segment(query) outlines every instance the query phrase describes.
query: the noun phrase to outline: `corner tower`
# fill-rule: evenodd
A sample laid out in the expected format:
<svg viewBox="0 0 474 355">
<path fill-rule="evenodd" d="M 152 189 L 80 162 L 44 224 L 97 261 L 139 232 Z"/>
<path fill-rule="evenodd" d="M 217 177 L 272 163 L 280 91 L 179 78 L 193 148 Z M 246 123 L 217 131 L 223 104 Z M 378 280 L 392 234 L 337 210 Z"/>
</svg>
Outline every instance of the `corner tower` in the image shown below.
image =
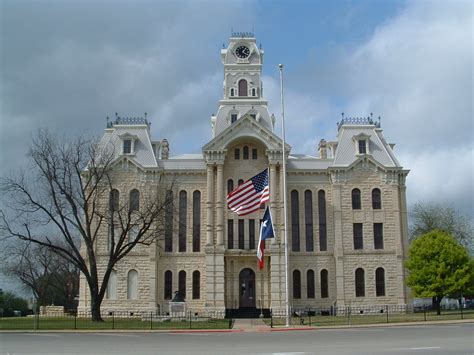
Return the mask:
<svg viewBox="0 0 474 355">
<path fill-rule="evenodd" d="M 274 118 L 270 117 L 267 106 L 267 101 L 263 99 L 263 87 L 261 76 L 264 52 L 262 48 L 257 46 L 253 33 L 243 32 L 236 32 L 230 37 L 228 47 L 221 50 L 221 60 L 224 66 L 223 98 L 219 102 L 219 108 L 216 116 L 212 116 L 211 121 L 214 137 L 235 122 L 244 116 L 248 115 L 253 118 L 263 126 L 273 132 Z"/>
</svg>

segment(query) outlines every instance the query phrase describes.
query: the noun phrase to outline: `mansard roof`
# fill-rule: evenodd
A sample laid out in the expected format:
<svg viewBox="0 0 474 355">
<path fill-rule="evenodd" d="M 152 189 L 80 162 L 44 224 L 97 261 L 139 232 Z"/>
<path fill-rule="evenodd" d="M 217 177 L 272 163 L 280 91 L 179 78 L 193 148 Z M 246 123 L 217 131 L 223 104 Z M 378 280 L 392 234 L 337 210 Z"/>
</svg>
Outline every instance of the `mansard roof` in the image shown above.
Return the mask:
<svg viewBox="0 0 474 355">
<path fill-rule="evenodd" d="M 124 121 L 119 123 L 109 124 L 99 144 L 101 146 L 107 151 L 112 154 L 114 160 L 125 157 L 143 168 L 153 168 L 158 166 L 150 139 L 149 125 L 147 122 L 137 121 L 137 123 L 130 121 Z M 134 154 L 123 155 L 121 149 L 122 143 L 122 139 L 128 137 L 134 137 Z"/>
<path fill-rule="evenodd" d="M 339 125 L 337 144 L 334 155 L 333 167 L 348 167 L 360 158 L 356 147 L 357 139 L 366 139 L 369 143 L 367 155 L 382 166 L 386 168 L 402 168 L 395 156 L 392 149 L 385 139 L 379 123 L 375 123 L 367 121 L 352 121 L 349 119 L 345 119 L 344 123 Z"/>
</svg>

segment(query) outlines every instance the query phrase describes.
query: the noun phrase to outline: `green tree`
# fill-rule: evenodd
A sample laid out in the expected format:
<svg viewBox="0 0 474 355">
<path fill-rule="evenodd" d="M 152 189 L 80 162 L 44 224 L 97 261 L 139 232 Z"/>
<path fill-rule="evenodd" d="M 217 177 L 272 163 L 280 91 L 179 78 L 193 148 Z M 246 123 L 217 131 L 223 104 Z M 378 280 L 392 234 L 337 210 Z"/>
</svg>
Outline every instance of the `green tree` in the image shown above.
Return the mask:
<svg viewBox="0 0 474 355">
<path fill-rule="evenodd" d="M 410 228 L 410 240 L 412 241 L 418 237 L 434 230 L 441 230 L 451 235 L 472 253 L 474 251 L 473 236 L 473 228 L 469 218 L 457 210 L 451 207 L 443 207 L 442 205 L 430 203 L 416 203 L 410 210 L 411 227 Z"/>
<path fill-rule="evenodd" d="M 435 230 L 421 236 L 413 241 L 408 253 L 408 259 L 406 263 L 406 267 L 409 272 L 407 284 L 412 290 L 415 296 L 420 297 L 432 297 L 433 301 L 433 305 L 436 309 L 438 314 L 440 314 L 440 303 L 443 297 L 448 295 L 453 296 L 457 296 L 471 288 L 474 281 L 474 264 L 466 249 L 448 233 L 439 230 Z"/>
<path fill-rule="evenodd" d="M 3 316 L 10 317 L 14 315 L 14 311 L 20 311 L 22 315 L 26 315 L 28 309 L 28 305 L 27 301 L 22 298 L 18 297 L 13 293 L 8 291 L 4 293 L 0 288 L 0 315 Z"/>
</svg>

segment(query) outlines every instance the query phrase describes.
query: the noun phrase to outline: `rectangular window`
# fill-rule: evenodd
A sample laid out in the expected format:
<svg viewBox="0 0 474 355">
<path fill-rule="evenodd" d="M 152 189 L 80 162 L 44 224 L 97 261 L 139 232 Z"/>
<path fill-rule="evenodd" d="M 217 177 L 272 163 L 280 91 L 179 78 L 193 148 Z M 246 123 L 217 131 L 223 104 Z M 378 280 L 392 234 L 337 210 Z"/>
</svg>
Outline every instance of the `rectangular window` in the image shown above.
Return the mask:
<svg viewBox="0 0 474 355">
<path fill-rule="evenodd" d="M 354 223 L 353 226 L 353 237 L 354 249 L 357 250 L 363 249 L 363 224 L 361 223 Z"/>
<path fill-rule="evenodd" d="M 367 150 L 366 149 L 366 140 L 359 140 L 358 142 L 359 150 L 359 154 L 366 154 Z"/>
<path fill-rule="evenodd" d="M 166 196 L 165 205 L 165 252 L 172 252 L 173 244 L 173 208 L 173 195 L 172 191 L 168 191 Z"/>
<path fill-rule="evenodd" d="M 374 226 L 374 248 L 377 249 L 384 249 L 383 236 L 383 223 L 374 223 L 373 228 Z"/>
<path fill-rule="evenodd" d="M 234 151 L 234 158 L 235 160 L 239 160 L 240 158 L 240 149 L 238 148 L 237 147 Z"/>
<path fill-rule="evenodd" d="M 292 246 L 292 251 L 300 251 L 300 241 L 299 218 L 299 200 L 298 193 L 295 189 L 291 193 L 291 224 Z"/>
<path fill-rule="evenodd" d="M 237 120 L 237 114 L 231 114 L 231 123 L 235 123 Z"/>
<path fill-rule="evenodd" d="M 256 160 L 258 157 L 257 149 L 255 148 L 253 149 L 252 150 L 252 159 Z"/>
<path fill-rule="evenodd" d="M 196 190 L 193 194 L 193 252 L 200 252 L 201 238 L 200 239 L 201 223 L 201 195 L 200 191 Z"/>
<path fill-rule="evenodd" d="M 125 139 L 123 142 L 123 154 L 130 154 L 131 152 L 132 141 L 129 139 Z"/>
<path fill-rule="evenodd" d="M 239 219 L 238 222 L 238 249 L 245 249 L 244 232 L 244 221 L 243 219 Z"/>
<path fill-rule="evenodd" d="M 326 206 L 325 191 L 321 190 L 318 193 L 319 220 L 319 241 L 320 251 L 327 251 L 327 236 L 326 213 Z"/>
<path fill-rule="evenodd" d="M 255 221 L 254 219 L 250 219 L 249 222 L 249 249 L 251 250 L 255 249 Z"/>
<path fill-rule="evenodd" d="M 314 251 L 313 234 L 313 220 L 312 197 L 312 193 L 310 190 L 306 190 L 304 195 L 305 197 L 305 231 L 306 247 L 306 251 L 310 252 Z"/>
<path fill-rule="evenodd" d="M 231 219 L 228 220 L 227 237 L 228 244 L 227 248 L 230 249 L 234 249 L 234 227 L 233 220 Z"/>
</svg>

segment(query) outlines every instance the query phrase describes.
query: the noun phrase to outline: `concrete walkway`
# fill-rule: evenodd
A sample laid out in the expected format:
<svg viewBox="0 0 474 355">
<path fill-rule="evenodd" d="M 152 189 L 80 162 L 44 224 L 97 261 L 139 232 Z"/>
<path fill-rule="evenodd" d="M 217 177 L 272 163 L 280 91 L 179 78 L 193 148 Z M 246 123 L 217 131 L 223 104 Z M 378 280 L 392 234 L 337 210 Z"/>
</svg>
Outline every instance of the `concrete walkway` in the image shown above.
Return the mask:
<svg viewBox="0 0 474 355">
<path fill-rule="evenodd" d="M 266 325 L 262 319 L 235 319 L 233 329 L 248 332 L 263 331 L 267 331 L 271 329 L 268 325 Z"/>
</svg>

